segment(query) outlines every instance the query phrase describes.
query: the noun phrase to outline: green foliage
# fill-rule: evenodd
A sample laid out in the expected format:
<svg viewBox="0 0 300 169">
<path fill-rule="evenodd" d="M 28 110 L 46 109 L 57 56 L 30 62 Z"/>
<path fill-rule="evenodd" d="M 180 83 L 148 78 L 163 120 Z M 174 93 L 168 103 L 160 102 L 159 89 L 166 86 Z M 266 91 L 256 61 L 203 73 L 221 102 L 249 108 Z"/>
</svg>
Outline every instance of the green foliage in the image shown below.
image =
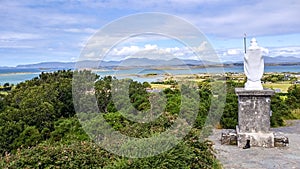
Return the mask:
<svg viewBox="0 0 300 169">
<path fill-rule="evenodd" d="M 113 129 L 118 130 L 122 129 L 125 126 L 130 124 L 130 121 L 125 119 L 123 115 L 118 112 L 111 112 L 113 113 L 108 113 L 104 115 L 104 117 L 108 124 L 109 123 L 113 128 Z"/>
<path fill-rule="evenodd" d="M 16 149 L 15 145 L 17 143 L 15 141 L 18 137 L 19 139 L 20 134 L 23 132 L 25 124 L 23 121 L 13 122 L 15 121 L 8 121 L 4 123 L 4 122 L 1 118 L 0 135 L 0 150 L 1 154 L 4 154 L 4 152 L 9 151 L 11 151 Z M 14 144 L 12 143 L 16 143 Z M 6 125 L 3 125 L 4 124 Z"/>
<path fill-rule="evenodd" d="M 119 159 L 112 165 L 106 168 L 125 168 L 132 169 L 130 168 L 138 169 L 143 168 L 148 169 L 157 168 L 155 169 L 181 168 L 197 168 L 201 169 L 210 168 L 216 168 L 220 167 L 214 159 L 214 157 L 211 153 L 210 148 L 206 143 L 202 143 L 195 139 L 193 143 L 189 142 L 182 142 L 172 149 L 171 150 L 156 156 L 152 157 L 137 159 L 131 159 L 125 158 Z"/>
<path fill-rule="evenodd" d="M 4 102 L 3 97 L 2 99 L 3 95 L 1 98 L 1 94 L 0 96 L 0 113 L 3 111 L 4 107 Z"/>
<path fill-rule="evenodd" d="M 85 141 L 89 140 L 89 138 L 88 136 L 82 128 L 77 118 L 68 118 L 66 119 L 60 119 L 54 123 L 54 132 L 53 130 L 50 134 L 50 141 L 53 142 L 58 141 L 62 141 L 65 143 L 76 140 L 81 141 Z"/>
<path fill-rule="evenodd" d="M 295 109 L 300 108 L 300 85 L 293 85 L 289 87 L 286 101 L 290 108 Z"/>
<path fill-rule="evenodd" d="M 273 74 L 269 75 L 265 75 L 262 79 L 263 82 L 270 82 L 274 83 L 279 81 L 283 81 L 288 80 L 284 77 L 286 76 L 282 74 Z"/>
<path fill-rule="evenodd" d="M 151 85 L 147 82 L 143 82 L 143 84 L 142 84 L 144 88 L 151 88 Z"/>
<path fill-rule="evenodd" d="M 111 168 L 216 168 L 220 167 L 212 153 L 211 144 L 199 141 L 200 132 L 207 136 L 223 111 L 220 123 L 222 128 L 235 128 L 237 123 L 238 103 L 234 89 L 244 85 L 230 80 L 226 81 L 226 92 L 222 93 L 223 89 L 222 79 L 214 81 L 208 80 L 199 83 L 195 93 L 189 92 L 188 87 L 183 85 L 180 89 L 173 87 L 179 84 L 173 80 L 158 83 L 173 85 L 159 93 L 148 93 L 145 89 L 151 87 L 148 82 L 140 83 L 129 79 L 120 81 L 110 76 L 100 77 L 87 70 L 79 72 L 65 71 L 59 71 L 51 73 L 41 73 L 39 77 L 20 83 L 5 96 L 0 96 L 0 153 L 3 155 L 0 160 L 0 168 L 100 168 L 104 167 Z M 184 123 L 189 123 L 196 118 L 194 127 L 188 135 L 176 146 L 170 150 L 159 155 L 152 157 L 137 159 L 133 159 L 117 156 L 97 146 L 89 137 L 85 131 L 97 132 L 103 123 L 107 123 L 114 129 L 125 135 L 138 138 L 146 138 L 155 136 L 169 129 L 178 118 L 180 114 L 187 119 Z M 299 108 L 300 94 L 300 86 L 294 84 L 289 90 L 285 100 L 281 99 L 279 93 L 272 97 L 271 106 L 273 113 L 271 120 L 271 126 L 284 126 L 283 120 L 293 118 L 290 112 L 292 109 Z M 132 111 L 136 117 L 150 115 L 156 118 L 152 121 L 144 123 L 137 122 L 127 117 L 132 117 L 117 108 L 126 103 L 132 106 L 126 110 L 136 109 Z M 78 114 L 80 121 L 75 117 L 74 104 L 72 94 L 80 96 L 79 102 L 83 103 L 79 109 L 83 112 Z M 113 84 L 119 84 L 123 82 L 129 83 L 125 91 L 120 88 L 114 88 Z M 95 101 L 97 101 L 97 107 L 105 119 L 94 118 L 99 116 L 99 112 L 92 109 Z M 161 104 L 166 106 L 158 112 L 152 111 Z M 113 96 L 115 90 L 129 95 L 122 96 L 117 94 Z M 190 98 L 199 95 L 199 103 Z M 195 111 L 199 116 L 191 116 Z M 226 103 L 221 102 L 226 97 Z M 72 79 L 74 77 L 81 77 L 80 74 L 84 77 Z M 158 97 L 165 96 L 165 100 Z M 119 99 L 117 104 L 114 99 Z"/>
<path fill-rule="evenodd" d="M 221 118 L 220 123 L 223 129 L 224 128 L 231 129 L 235 129 L 237 124 L 238 124 L 238 99 L 236 95 L 237 94 L 232 93 L 228 93 L 226 97 L 226 103 L 223 114 Z"/>
<path fill-rule="evenodd" d="M 12 143 L 14 147 L 30 147 L 35 145 L 41 141 L 42 139 L 42 137 L 38 129 L 34 126 L 27 126 L 22 132 L 19 136 L 19 137 L 15 139 L 13 143 Z"/>
<path fill-rule="evenodd" d="M 144 85 L 140 83 L 135 81 L 131 81 L 129 87 L 129 97 L 133 106 L 139 111 L 141 111 L 145 110 L 150 109 L 150 102 L 148 100 L 149 96 Z"/>
<path fill-rule="evenodd" d="M 44 143 L 32 148 L 28 149 L 19 149 L 16 154 L 7 154 L 1 158 L 0 163 L 0 168 L 67 168 L 77 168 L 101 168 L 110 163 L 110 161 L 114 160 L 114 155 L 102 149 L 98 145 L 94 144 L 96 143 L 83 141 L 81 142 L 77 141 L 70 144 L 62 144 L 58 142 L 54 144 Z"/>
<path fill-rule="evenodd" d="M 3 87 L 6 88 L 4 87 L 9 87 L 11 85 L 8 83 L 4 83 Z"/>
<path fill-rule="evenodd" d="M 227 92 L 225 98 L 226 96 L 226 104 L 225 104 L 222 116 L 220 120 L 220 124 L 222 128 L 226 128 L 235 129 L 238 122 L 238 101 L 237 97 L 235 93 L 235 88 L 243 86 L 243 83 L 239 83 L 229 80 L 227 80 L 226 83 L 226 88 Z"/>
<path fill-rule="evenodd" d="M 40 142 L 40 141 L 49 137 L 49 133 L 54 130 L 54 122 L 60 118 L 65 117 L 72 117 L 75 113 L 72 101 L 72 72 L 70 71 L 59 71 L 51 73 L 41 73 L 39 77 L 20 83 L 0 101 L 5 105 L 1 106 L 0 119 L 1 136 L 0 139 L 0 153 L 2 154 L 7 151 L 15 150 L 21 146 L 33 146 Z"/>
<path fill-rule="evenodd" d="M 118 130 L 121 133 L 128 136 L 139 138 L 144 138 L 151 137 L 167 130 L 173 123 L 176 119 L 177 117 L 178 116 L 167 112 L 162 113 L 157 119 L 148 123 L 139 123 L 131 121 L 123 117 L 122 114 L 118 112 L 113 112 L 115 113 L 107 113 L 103 115 L 105 121 L 101 121 L 100 119 L 94 118 L 84 123 L 85 130 L 89 132 L 90 133 L 101 133 L 102 129 L 100 124 L 104 123 L 108 123 L 114 130 Z M 95 118 L 96 114 L 92 116 Z M 106 129 L 104 128 L 103 128 L 104 131 Z"/>
<path fill-rule="evenodd" d="M 150 82 L 153 84 L 158 84 L 171 85 L 178 85 L 178 83 L 174 80 L 165 80 L 167 81 L 159 82 Z"/>
<path fill-rule="evenodd" d="M 103 113 L 107 113 L 109 112 L 116 111 L 113 105 L 112 101 L 111 88 L 112 82 L 114 79 L 110 76 L 106 76 L 98 80 L 95 84 L 95 93 L 97 98 L 99 111 Z"/>
<path fill-rule="evenodd" d="M 212 153 L 211 143 L 207 142 L 200 142 L 196 132 L 191 132 L 189 136 L 187 137 L 176 146 L 170 150 L 156 156 L 144 158 L 137 158 L 133 159 L 124 157 L 117 156 L 101 148 L 95 143 L 88 141 L 73 141 L 68 144 L 61 144 L 61 142 L 54 143 L 42 143 L 35 147 L 28 149 L 18 149 L 17 154 L 7 154 L 0 159 L 0 168 L 104 168 L 143 168 L 147 169 L 158 168 L 204 168 L 220 168 L 220 166 Z"/>
<path fill-rule="evenodd" d="M 275 94 L 271 99 L 271 105 L 272 115 L 270 120 L 272 128 L 273 127 L 283 126 L 284 124 L 284 119 L 289 119 L 294 118 L 289 107 L 285 102 L 285 100 L 283 100 L 280 98 L 280 94 Z"/>
<path fill-rule="evenodd" d="M 171 90 L 173 89 L 168 88 L 163 91 L 167 99 L 167 103 L 165 109 L 166 112 L 169 112 L 173 114 L 178 114 L 180 110 L 181 102 L 181 94 L 179 90 L 177 89 Z"/>
<path fill-rule="evenodd" d="M 205 123 L 207 118 L 208 113 L 210 109 L 212 93 L 211 92 L 211 86 L 209 82 L 207 81 L 203 82 L 201 82 L 198 84 L 199 92 L 199 97 L 200 101 L 199 106 L 199 110 L 198 115 L 196 119 L 195 124 L 194 126 L 199 129 L 201 129 Z"/>
</svg>

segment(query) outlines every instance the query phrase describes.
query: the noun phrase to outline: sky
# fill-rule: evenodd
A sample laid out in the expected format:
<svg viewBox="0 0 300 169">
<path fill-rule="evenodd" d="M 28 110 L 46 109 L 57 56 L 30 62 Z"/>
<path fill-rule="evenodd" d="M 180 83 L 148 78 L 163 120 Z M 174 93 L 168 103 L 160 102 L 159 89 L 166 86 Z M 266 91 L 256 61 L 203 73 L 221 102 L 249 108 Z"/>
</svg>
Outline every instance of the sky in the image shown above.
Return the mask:
<svg viewBox="0 0 300 169">
<path fill-rule="evenodd" d="M 246 33 L 248 39 L 247 44 L 254 36 L 257 40 L 259 45 L 269 49 L 268 55 L 272 57 L 279 56 L 289 56 L 300 57 L 300 10 L 300 1 L 296 0 L 250 0 L 246 1 L 236 0 L 149 0 L 145 1 L 137 0 L 0 0 L 0 66 L 14 66 L 22 64 L 57 61 L 64 62 L 77 61 L 80 56 L 83 49 L 94 34 L 108 25 L 123 17 L 146 12 L 155 12 L 173 15 L 180 18 L 193 25 L 202 32 L 218 55 L 222 61 L 232 61 L 241 60 L 243 51 L 243 41 L 244 33 Z M 139 41 L 134 37 L 130 42 L 117 44 L 115 48 L 110 50 L 110 54 L 115 56 L 110 60 L 117 60 L 126 55 L 137 56 L 144 53 L 140 51 L 154 50 L 158 53 L 165 55 L 168 53 L 182 58 L 191 59 L 195 59 L 189 54 L 187 47 L 177 42 L 173 43 L 170 39 L 153 37 L 146 41 Z M 89 53 L 90 56 L 96 57 L 94 53 Z"/>
</svg>

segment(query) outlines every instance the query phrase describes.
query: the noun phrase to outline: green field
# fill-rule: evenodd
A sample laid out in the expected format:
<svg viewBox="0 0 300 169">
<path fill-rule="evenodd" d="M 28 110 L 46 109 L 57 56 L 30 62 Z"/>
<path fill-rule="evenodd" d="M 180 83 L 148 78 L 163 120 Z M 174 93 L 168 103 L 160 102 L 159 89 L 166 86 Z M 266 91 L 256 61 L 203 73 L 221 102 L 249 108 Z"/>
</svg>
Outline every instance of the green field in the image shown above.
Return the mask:
<svg viewBox="0 0 300 169">
<path fill-rule="evenodd" d="M 287 93 L 288 89 L 292 84 L 286 83 L 266 83 L 268 84 L 263 84 L 263 87 L 273 89 L 280 89 L 282 93 Z"/>
<path fill-rule="evenodd" d="M 151 84 L 151 88 L 156 89 L 162 90 L 168 88 L 172 87 L 170 86 L 172 85 L 158 84 Z"/>
</svg>

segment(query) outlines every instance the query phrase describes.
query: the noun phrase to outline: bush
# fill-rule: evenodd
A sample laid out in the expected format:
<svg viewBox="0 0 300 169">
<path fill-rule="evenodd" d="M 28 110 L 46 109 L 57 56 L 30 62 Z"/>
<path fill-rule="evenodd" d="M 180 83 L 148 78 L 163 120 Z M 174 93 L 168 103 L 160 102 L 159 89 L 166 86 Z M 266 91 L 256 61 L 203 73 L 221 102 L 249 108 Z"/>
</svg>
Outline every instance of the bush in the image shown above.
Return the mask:
<svg viewBox="0 0 300 169">
<path fill-rule="evenodd" d="M 70 144 L 62 144 L 59 142 L 55 144 L 44 143 L 32 148 L 28 149 L 18 149 L 18 152 L 15 154 L 7 154 L 1 158 L 0 163 L 0 168 L 101 168 L 110 163 L 114 158 L 113 154 L 111 154 L 97 146 L 95 143 L 82 141 L 84 142 L 74 142 Z"/>
<path fill-rule="evenodd" d="M 270 120 L 271 122 L 271 126 L 274 127 L 283 126 L 284 124 L 284 119 L 290 119 L 294 118 L 291 112 L 291 109 L 287 105 L 284 100 L 281 99 L 279 94 L 275 94 L 271 99 L 271 105 L 272 115 Z"/>
<path fill-rule="evenodd" d="M 96 144 L 90 141 L 74 141 L 67 144 L 62 144 L 61 142 L 57 142 L 54 144 L 50 144 L 49 142 L 43 143 L 29 149 L 18 149 L 16 154 L 7 154 L 0 158 L 0 168 L 66 168 L 70 169 L 75 168 L 118 168 L 134 168 L 138 169 L 143 168 L 147 169 L 158 168 L 197 168 L 201 169 L 210 168 L 220 168 L 219 164 L 212 152 L 211 143 L 207 142 L 201 142 L 195 133 L 191 132 L 189 136 L 185 138 L 185 141 L 181 141 L 178 145 L 163 153 L 152 157 L 142 158 L 129 158 L 117 156 L 101 148 Z"/>
<path fill-rule="evenodd" d="M 222 128 L 233 129 L 235 129 L 237 124 L 238 124 L 238 99 L 236 95 L 231 93 L 228 93 L 226 97 L 226 103 L 223 114 L 221 118 L 220 125 L 221 123 Z"/>
</svg>

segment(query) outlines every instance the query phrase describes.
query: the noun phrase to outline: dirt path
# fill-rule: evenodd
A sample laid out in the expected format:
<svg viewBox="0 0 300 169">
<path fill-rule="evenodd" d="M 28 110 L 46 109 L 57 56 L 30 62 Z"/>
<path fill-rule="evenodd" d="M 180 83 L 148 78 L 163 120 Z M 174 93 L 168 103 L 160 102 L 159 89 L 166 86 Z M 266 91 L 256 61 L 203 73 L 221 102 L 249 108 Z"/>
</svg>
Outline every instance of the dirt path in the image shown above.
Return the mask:
<svg viewBox="0 0 300 169">
<path fill-rule="evenodd" d="M 300 169 L 300 120 L 296 120 L 291 122 L 290 120 L 291 126 L 277 128 L 273 128 L 272 131 L 277 132 L 281 132 L 288 137 L 290 142 L 289 147 L 279 148 L 268 148 L 252 147 L 246 150 L 236 147 L 238 146 L 222 145 L 220 143 L 220 138 L 222 130 L 214 130 L 214 134 L 209 137 L 210 140 L 214 142 L 215 145 L 213 146 L 216 152 L 216 157 L 220 160 L 222 164 L 225 169 Z"/>
</svg>

